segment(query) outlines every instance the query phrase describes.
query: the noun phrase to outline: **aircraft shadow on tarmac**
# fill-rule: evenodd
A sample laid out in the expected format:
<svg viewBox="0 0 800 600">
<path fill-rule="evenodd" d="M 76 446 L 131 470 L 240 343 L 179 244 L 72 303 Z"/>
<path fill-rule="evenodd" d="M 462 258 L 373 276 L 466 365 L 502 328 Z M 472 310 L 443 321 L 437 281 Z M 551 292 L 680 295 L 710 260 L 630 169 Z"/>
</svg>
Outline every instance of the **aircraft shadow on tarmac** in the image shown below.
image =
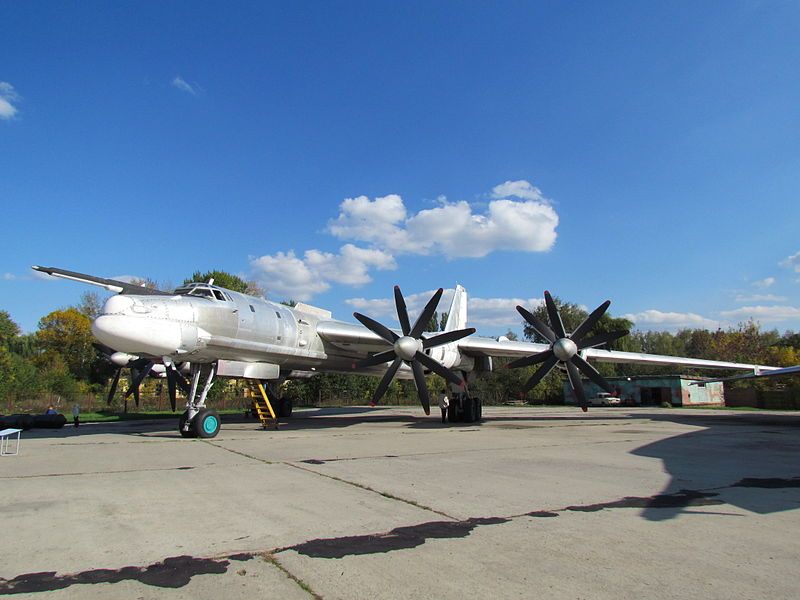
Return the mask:
<svg viewBox="0 0 800 600">
<path fill-rule="evenodd" d="M 721 505 L 725 504 L 761 514 L 800 508 L 800 416 L 750 413 L 722 413 L 718 415 L 659 412 L 645 412 L 611 414 L 607 411 L 594 417 L 581 414 L 565 415 L 485 416 L 484 423 L 516 425 L 558 423 L 578 426 L 595 421 L 613 425 L 645 420 L 694 426 L 698 429 L 641 446 L 630 452 L 637 456 L 659 459 L 671 479 L 661 492 L 648 497 L 627 497 L 601 504 L 565 507 L 565 510 L 589 512 L 613 508 L 640 508 L 643 518 L 654 521 L 668 520 L 685 512 L 727 514 Z M 420 419 L 412 406 L 405 415 L 367 407 L 301 409 L 289 420 L 281 421 L 280 432 L 345 428 L 365 423 L 398 422 L 411 429 L 478 428 L 480 423 L 442 425 L 437 418 Z M 60 430 L 30 430 L 25 437 L 66 439 L 101 434 L 116 434 L 181 440 L 172 419 L 87 424 L 76 430 L 70 426 Z M 256 420 L 237 415 L 222 415 L 226 425 L 252 427 L 254 433 L 261 431 Z M 632 432 L 623 427 L 618 433 L 622 434 Z M 535 427 L 531 427 L 531 436 L 536 434 Z"/>
<path fill-rule="evenodd" d="M 671 479 L 663 491 L 644 507 L 642 516 L 649 520 L 658 521 L 670 519 L 685 511 L 702 512 L 691 507 L 726 503 L 761 515 L 800 508 L 800 417 L 792 415 L 741 414 L 696 415 L 678 414 L 645 414 L 638 417 L 702 427 L 698 430 L 663 439 L 637 448 L 631 454 L 660 459 Z"/>
</svg>

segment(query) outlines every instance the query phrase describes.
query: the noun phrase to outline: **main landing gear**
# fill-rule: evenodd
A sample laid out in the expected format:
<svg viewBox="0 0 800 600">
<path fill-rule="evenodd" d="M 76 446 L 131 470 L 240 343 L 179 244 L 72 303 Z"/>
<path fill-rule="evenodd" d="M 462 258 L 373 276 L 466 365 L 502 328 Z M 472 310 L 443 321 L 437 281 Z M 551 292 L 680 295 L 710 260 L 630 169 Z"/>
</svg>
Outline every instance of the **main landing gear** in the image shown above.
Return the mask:
<svg viewBox="0 0 800 600">
<path fill-rule="evenodd" d="M 183 438 L 213 438 L 219 433 L 221 423 L 218 411 L 205 407 L 205 401 L 214 379 L 216 368 L 215 364 L 192 364 L 191 371 L 192 379 L 187 401 L 186 410 L 181 416 L 179 420 L 178 430 Z M 198 391 L 201 378 L 205 380 L 198 398 Z"/>
<path fill-rule="evenodd" d="M 450 402 L 448 409 L 448 421 L 452 423 L 457 422 L 469 423 L 478 422 L 482 419 L 482 403 L 479 397 L 470 396 L 466 393 L 451 393 Z"/>
</svg>

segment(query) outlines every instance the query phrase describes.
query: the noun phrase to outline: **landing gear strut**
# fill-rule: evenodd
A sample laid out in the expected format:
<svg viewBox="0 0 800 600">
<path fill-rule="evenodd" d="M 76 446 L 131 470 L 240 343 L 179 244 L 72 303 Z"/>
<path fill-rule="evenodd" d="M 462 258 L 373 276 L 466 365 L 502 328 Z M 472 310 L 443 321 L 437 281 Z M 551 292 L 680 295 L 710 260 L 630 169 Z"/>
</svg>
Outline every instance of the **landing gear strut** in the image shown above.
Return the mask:
<svg viewBox="0 0 800 600">
<path fill-rule="evenodd" d="M 216 370 L 216 365 L 192 364 L 191 369 L 191 384 L 187 400 L 186 411 L 180 416 L 178 430 L 182 437 L 189 438 L 195 437 L 206 438 L 213 438 L 218 434 L 221 422 L 218 411 L 206 408 L 205 402 L 213 382 Z M 202 390 L 198 396 L 201 377 L 205 379 Z"/>
<path fill-rule="evenodd" d="M 451 386 L 450 391 L 450 404 L 448 408 L 448 418 L 449 422 L 461 422 L 470 423 L 482 421 L 482 403 L 480 398 L 470 395 L 466 384 L 462 387 Z M 468 374 L 462 371 L 462 378 L 466 383 L 468 380 Z"/>
</svg>

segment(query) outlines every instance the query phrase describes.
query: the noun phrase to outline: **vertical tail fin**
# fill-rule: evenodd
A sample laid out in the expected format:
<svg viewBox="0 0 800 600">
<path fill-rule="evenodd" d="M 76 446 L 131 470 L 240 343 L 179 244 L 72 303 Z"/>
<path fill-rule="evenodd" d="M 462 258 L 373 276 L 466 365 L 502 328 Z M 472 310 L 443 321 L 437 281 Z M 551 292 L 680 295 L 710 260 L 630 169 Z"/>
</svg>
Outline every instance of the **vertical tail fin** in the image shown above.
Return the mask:
<svg viewBox="0 0 800 600">
<path fill-rule="evenodd" d="M 448 313 L 444 331 L 450 331 L 467 328 L 467 292 L 463 286 L 456 284 L 452 301 Z"/>
</svg>

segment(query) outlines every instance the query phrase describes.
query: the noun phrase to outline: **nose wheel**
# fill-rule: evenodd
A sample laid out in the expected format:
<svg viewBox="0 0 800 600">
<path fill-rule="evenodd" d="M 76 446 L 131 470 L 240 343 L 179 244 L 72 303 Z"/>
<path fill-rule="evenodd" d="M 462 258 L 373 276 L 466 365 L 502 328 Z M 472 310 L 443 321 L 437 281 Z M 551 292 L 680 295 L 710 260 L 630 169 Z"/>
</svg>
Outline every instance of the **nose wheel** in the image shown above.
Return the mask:
<svg viewBox="0 0 800 600">
<path fill-rule="evenodd" d="M 178 430 L 183 438 L 192 438 L 197 437 L 206 439 L 215 437 L 218 433 L 220 429 L 221 423 L 219 415 L 215 409 L 204 409 L 198 411 L 194 418 L 189 421 L 189 410 L 185 411 L 181 416 L 179 420 Z"/>
<path fill-rule="evenodd" d="M 219 414 L 216 410 L 206 408 L 205 401 L 212 384 L 216 369 L 213 365 L 192 365 L 192 380 L 187 402 L 187 409 L 179 418 L 178 431 L 183 438 L 213 438 L 219 433 L 221 423 Z M 205 375 L 205 383 L 202 392 L 198 394 L 201 375 Z"/>
</svg>

